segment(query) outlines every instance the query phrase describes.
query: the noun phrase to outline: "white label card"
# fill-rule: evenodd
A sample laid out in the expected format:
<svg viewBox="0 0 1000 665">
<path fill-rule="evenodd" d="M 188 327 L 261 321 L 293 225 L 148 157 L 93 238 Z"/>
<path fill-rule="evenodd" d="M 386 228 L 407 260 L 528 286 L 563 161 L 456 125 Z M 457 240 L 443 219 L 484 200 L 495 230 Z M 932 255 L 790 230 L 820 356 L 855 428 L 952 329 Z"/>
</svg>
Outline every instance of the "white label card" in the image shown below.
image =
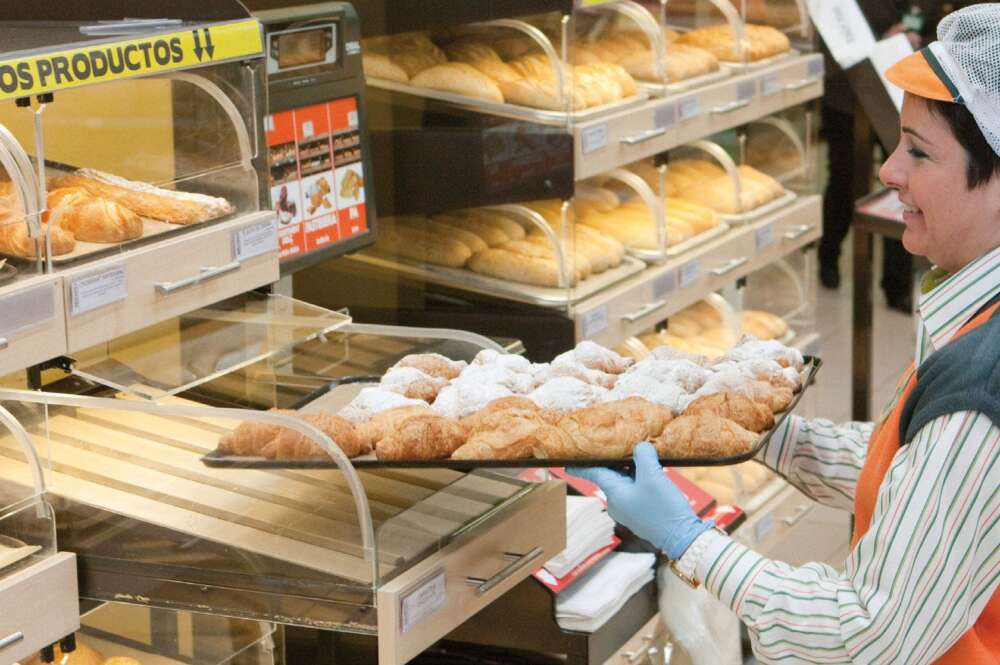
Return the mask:
<svg viewBox="0 0 1000 665">
<path fill-rule="evenodd" d="M 755 239 L 757 251 L 760 251 L 774 244 L 776 240 L 775 223 L 769 223 L 755 231 Z"/>
<path fill-rule="evenodd" d="M 679 101 L 679 121 L 684 122 L 692 119 L 700 115 L 700 104 L 697 96 L 689 96 Z"/>
<path fill-rule="evenodd" d="M 755 97 L 757 89 L 757 83 L 753 79 L 748 81 L 742 81 L 737 84 L 737 89 L 736 100 L 740 102 L 752 99 Z"/>
<path fill-rule="evenodd" d="M 241 262 L 269 252 L 278 250 L 278 233 L 276 219 L 272 218 L 268 220 L 259 222 L 242 227 L 233 231 L 231 236 L 232 254 L 233 259 Z"/>
<path fill-rule="evenodd" d="M 73 279 L 70 283 L 70 316 L 76 316 L 126 299 L 128 292 L 126 266 L 122 263 L 108 268 Z"/>
<path fill-rule="evenodd" d="M 774 95 L 781 91 L 781 81 L 779 73 L 772 73 L 762 77 L 761 82 L 761 96 L 766 97 Z"/>
<path fill-rule="evenodd" d="M 444 606 L 447 597 L 446 592 L 446 575 L 444 570 L 439 570 L 426 581 L 402 597 L 400 609 L 400 628 L 402 633 L 408 632 L 422 620 Z"/>
<path fill-rule="evenodd" d="M 585 314 L 582 320 L 582 338 L 588 339 L 607 329 L 609 322 L 608 306 L 605 304 Z"/>
<path fill-rule="evenodd" d="M 700 273 L 700 265 L 698 261 L 691 261 L 680 268 L 680 288 L 686 288 L 698 280 Z"/>
<path fill-rule="evenodd" d="M 668 103 L 657 107 L 654 111 L 654 125 L 656 129 L 664 129 L 669 128 L 675 125 L 677 121 L 678 109 L 676 103 Z"/>
<path fill-rule="evenodd" d="M 600 123 L 600 124 L 584 129 L 581 136 L 581 146 L 583 154 L 589 154 L 607 146 L 608 140 L 608 127 L 607 123 Z"/>
<path fill-rule="evenodd" d="M 808 0 L 807 7 L 812 22 L 816 26 L 833 57 L 842 69 L 847 69 L 870 56 L 875 43 L 875 36 L 856 0 Z"/>
<path fill-rule="evenodd" d="M 754 524 L 753 530 L 755 539 L 758 543 L 768 535 L 773 530 L 774 522 L 773 514 L 766 514 Z"/>
<path fill-rule="evenodd" d="M 825 74 L 825 64 L 822 58 L 818 57 L 817 58 L 810 60 L 807 67 L 807 71 L 809 78 L 822 78 Z"/>
<path fill-rule="evenodd" d="M 655 278 L 653 282 L 653 290 L 655 299 L 661 299 L 669 295 L 675 291 L 677 286 L 677 272 L 672 270 Z"/>
<path fill-rule="evenodd" d="M 312 137 L 315 133 L 313 121 L 309 120 L 304 122 L 302 126 L 303 134 L 306 138 Z"/>
</svg>

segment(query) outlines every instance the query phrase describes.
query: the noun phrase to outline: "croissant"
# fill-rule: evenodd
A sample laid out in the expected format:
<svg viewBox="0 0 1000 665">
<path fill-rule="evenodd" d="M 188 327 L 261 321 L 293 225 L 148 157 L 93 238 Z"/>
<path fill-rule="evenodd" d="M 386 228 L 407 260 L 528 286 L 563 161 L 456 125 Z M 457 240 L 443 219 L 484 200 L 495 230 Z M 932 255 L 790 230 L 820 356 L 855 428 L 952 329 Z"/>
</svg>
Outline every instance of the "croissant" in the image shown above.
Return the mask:
<svg viewBox="0 0 1000 665">
<path fill-rule="evenodd" d="M 431 376 L 455 380 L 467 364 L 463 361 L 453 361 L 442 355 L 433 353 L 426 354 L 409 354 L 396 363 L 393 367 L 414 367 Z"/>
<path fill-rule="evenodd" d="M 467 430 L 457 419 L 436 415 L 414 415 L 402 421 L 396 429 L 376 444 L 375 450 L 377 458 L 381 460 L 423 460 L 447 458 L 466 441 Z"/>
<path fill-rule="evenodd" d="M 539 450 L 558 449 L 569 444 L 559 442 L 567 438 L 565 433 L 549 423 L 539 415 L 526 410 L 507 410 L 488 414 L 481 419 L 480 423 L 470 434 L 466 443 L 452 453 L 452 459 L 471 459 L 475 460 L 496 459 L 500 460 L 529 458 Z"/>
<path fill-rule="evenodd" d="M 310 437 L 290 428 L 279 428 L 278 435 L 262 448 L 261 455 L 269 459 L 292 459 L 327 458 L 329 454 Z M 317 427 L 325 434 L 350 458 L 368 452 L 368 448 L 362 444 L 351 423 L 340 417 L 323 411 L 313 414 L 295 414 L 301 419 Z"/>
<path fill-rule="evenodd" d="M 713 415 L 732 420 L 747 430 L 758 433 L 774 426 L 774 419 L 773 414 L 767 406 L 753 401 L 742 395 L 731 392 L 723 392 L 700 397 L 692 402 L 685 411 L 685 415 Z"/>
<path fill-rule="evenodd" d="M 401 422 L 412 416 L 433 414 L 428 406 L 402 406 L 383 411 L 375 415 L 369 421 L 356 426 L 356 431 L 363 446 L 373 449 L 377 443 L 397 428 Z"/>
<path fill-rule="evenodd" d="M 257 456 L 266 444 L 276 437 L 281 427 L 274 424 L 250 420 L 240 423 L 235 429 L 222 436 L 218 444 L 218 449 L 225 454 L 245 456 Z M 273 413 L 285 415 L 297 415 L 297 412 L 290 410 L 274 410 Z"/>
<path fill-rule="evenodd" d="M 519 395 L 514 395 L 494 400 L 478 411 L 462 419 L 463 424 L 468 428 L 470 432 L 480 427 L 492 414 L 502 412 L 515 412 L 519 414 L 533 414 L 554 425 L 562 415 L 542 408 L 526 397 Z"/>
<path fill-rule="evenodd" d="M 675 419 L 666 426 L 661 435 L 652 441 L 660 457 L 682 458 L 701 457 L 726 457 L 750 452 L 757 439 L 756 435 L 730 420 L 715 415 L 683 415 Z"/>
<path fill-rule="evenodd" d="M 672 415 L 669 409 L 653 404 L 641 398 L 633 397 L 625 400 L 596 405 L 578 410 L 562 418 L 557 426 L 569 437 L 551 441 L 560 447 L 553 449 L 543 449 L 540 456 L 555 458 L 616 458 L 628 456 L 637 444 L 660 433 L 671 419 Z"/>
<path fill-rule="evenodd" d="M 33 259 L 39 254 L 44 255 L 46 251 L 44 234 L 48 233 L 50 237 L 53 256 L 60 256 L 71 252 L 75 249 L 76 240 L 72 233 L 58 226 L 42 225 L 42 235 L 38 239 L 38 248 L 36 252 L 36 238 L 29 237 L 26 224 L 22 222 L 5 223 L 0 215 L 0 253 Z"/>
</svg>

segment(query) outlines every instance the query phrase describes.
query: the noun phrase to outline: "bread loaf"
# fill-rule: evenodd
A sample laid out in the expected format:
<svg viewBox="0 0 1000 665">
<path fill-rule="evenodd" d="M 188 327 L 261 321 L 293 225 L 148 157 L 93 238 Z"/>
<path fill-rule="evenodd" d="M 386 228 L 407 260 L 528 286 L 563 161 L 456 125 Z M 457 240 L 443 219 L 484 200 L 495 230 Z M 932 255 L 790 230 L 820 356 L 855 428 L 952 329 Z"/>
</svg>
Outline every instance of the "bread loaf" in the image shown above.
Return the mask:
<svg viewBox="0 0 1000 665">
<path fill-rule="evenodd" d="M 498 248 L 510 251 L 525 256 L 549 260 L 558 263 L 557 253 L 550 243 L 533 242 L 529 240 L 516 240 L 501 244 Z M 566 269 L 572 272 L 575 280 L 585 279 L 593 272 L 589 261 L 583 254 L 566 252 L 565 247 L 563 252 Z"/>
<path fill-rule="evenodd" d="M 112 243 L 125 241 L 141 237 L 143 232 L 143 224 L 141 218 L 130 210 L 112 201 L 71 192 L 65 196 L 56 198 L 57 204 L 49 209 L 45 215 L 49 223 L 72 233 L 76 240 L 97 243 Z M 49 196 L 50 206 L 53 197 Z M 63 190 L 55 190 L 57 194 Z"/>
<path fill-rule="evenodd" d="M 720 60 L 734 62 L 740 61 L 733 29 L 727 23 L 692 30 L 678 37 L 677 43 L 691 45 L 705 49 Z M 779 31 L 769 26 L 746 24 L 744 28 L 743 51 L 742 55 L 745 60 L 754 61 L 771 57 L 790 50 L 791 46 L 788 37 Z"/>
<path fill-rule="evenodd" d="M 411 85 L 445 91 L 498 103 L 504 102 L 504 96 L 494 80 L 471 65 L 461 62 L 448 62 L 423 69 L 411 78 Z"/>
<path fill-rule="evenodd" d="M 427 218 L 420 218 L 408 217 L 406 218 L 397 218 L 396 223 L 441 237 L 450 236 L 466 245 L 473 254 L 488 247 L 484 240 L 476 234 L 456 226 L 452 226 Z"/>
<path fill-rule="evenodd" d="M 492 247 L 513 239 L 499 226 L 479 218 L 470 217 L 453 213 L 449 214 L 435 215 L 432 220 L 443 225 L 472 233 L 480 237 L 487 246 Z"/>
<path fill-rule="evenodd" d="M 433 264 L 451 267 L 462 267 L 472 256 L 471 250 L 464 244 L 455 238 L 438 235 L 401 225 L 391 225 L 379 232 L 376 248 L 387 253 Z"/>
<path fill-rule="evenodd" d="M 384 79 L 401 83 L 406 83 L 410 80 L 407 72 L 400 66 L 391 60 L 389 56 L 383 53 L 371 52 L 365 51 L 362 57 L 363 71 L 366 77 L 371 77 Z"/>
<path fill-rule="evenodd" d="M 65 255 L 73 251 L 76 245 L 76 240 L 72 233 L 58 226 L 41 225 L 41 231 L 42 235 L 37 238 L 29 237 L 26 223 L 22 221 L 10 222 L 0 218 L 0 253 L 26 258 L 33 259 L 46 253 L 45 234 L 49 234 L 53 256 Z"/>
<path fill-rule="evenodd" d="M 460 210 L 458 214 L 467 219 L 477 220 L 484 223 L 491 225 L 503 231 L 509 239 L 514 240 L 524 239 L 526 233 L 523 226 L 509 217 L 505 214 L 501 212 L 484 208 L 469 208 L 471 209 Z"/>
<path fill-rule="evenodd" d="M 446 46 L 445 51 L 450 61 L 466 63 L 474 67 L 482 73 L 497 82 L 510 81 L 516 80 L 521 77 L 512 67 L 504 62 L 493 48 L 484 42 L 472 40 L 459 40 Z"/>
<path fill-rule="evenodd" d="M 447 56 L 429 38 L 425 33 L 415 32 L 363 40 L 364 52 L 385 56 L 411 79 L 422 70 L 447 62 Z"/>
<path fill-rule="evenodd" d="M 557 288 L 560 284 L 558 266 L 554 260 L 550 259 L 533 257 L 498 248 L 491 248 L 474 255 L 468 262 L 468 268 L 477 273 L 511 281 Z M 574 277 L 570 274 L 570 283 Z"/>
</svg>

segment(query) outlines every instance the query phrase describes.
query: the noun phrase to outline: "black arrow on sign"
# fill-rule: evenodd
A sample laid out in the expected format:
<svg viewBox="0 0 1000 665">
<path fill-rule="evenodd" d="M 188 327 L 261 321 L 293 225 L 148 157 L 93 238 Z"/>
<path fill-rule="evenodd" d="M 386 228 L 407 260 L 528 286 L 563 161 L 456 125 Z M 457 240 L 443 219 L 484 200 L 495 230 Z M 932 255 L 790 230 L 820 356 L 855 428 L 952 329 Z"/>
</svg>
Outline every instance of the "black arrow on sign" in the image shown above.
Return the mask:
<svg viewBox="0 0 1000 665">
<path fill-rule="evenodd" d="M 213 45 L 210 31 L 207 27 L 203 29 L 203 33 L 204 32 L 205 50 L 207 53 L 209 59 L 212 59 L 214 54 L 214 45 Z"/>
<path fill-rule="evenodd" d="M 200 34 L 199 36 L 198 30 L 193 30 L 194 44 L 194 52 L 199 61 L 202 61 L 204 51 L 201 45 Z"/>
</svg>

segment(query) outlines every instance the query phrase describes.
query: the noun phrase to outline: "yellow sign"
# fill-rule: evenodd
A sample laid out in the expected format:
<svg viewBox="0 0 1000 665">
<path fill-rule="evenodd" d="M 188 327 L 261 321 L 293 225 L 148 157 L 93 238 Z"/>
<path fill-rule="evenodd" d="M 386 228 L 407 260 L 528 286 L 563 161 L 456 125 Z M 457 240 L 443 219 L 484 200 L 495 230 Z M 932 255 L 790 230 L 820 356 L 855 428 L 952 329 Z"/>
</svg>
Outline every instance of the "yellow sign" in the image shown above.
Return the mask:
<svg viewBox="0 0 1000 665">
<path fill-rule="evenodd" d="M 261 27 L 257 20 L 251 19 L 138 38 L 94 44 L 61 51 L 0 61 L 0 100 L 37 95 L 91 84 L 156 73 L 178 70 L 262 54 L 263 46 Z"/>
</svg>

